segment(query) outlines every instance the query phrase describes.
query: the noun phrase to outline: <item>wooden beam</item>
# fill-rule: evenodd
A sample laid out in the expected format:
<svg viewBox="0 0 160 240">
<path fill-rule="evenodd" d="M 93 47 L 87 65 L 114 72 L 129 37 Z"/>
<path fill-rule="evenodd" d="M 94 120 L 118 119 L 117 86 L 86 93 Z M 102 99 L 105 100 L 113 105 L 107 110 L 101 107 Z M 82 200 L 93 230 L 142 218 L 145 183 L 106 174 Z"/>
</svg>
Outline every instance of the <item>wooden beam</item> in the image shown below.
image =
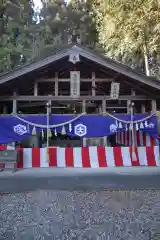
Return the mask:
<svg viewBox="0 0 160 240">
<path fill-rule="evenodd" d="M 34 96 L 37 96 L 38 94 L 38 82 L 35 82 L 34 85 Z"/>
<path fill-rule="evenodd" d="M 104 100 L 106 99 L 102 100 L 102 112 L 105 113 L 106 113 L 106 100 Z"/>
<path fill-rule="evenodd" d="M 27 114 L 22 113 L 20 114 L 16 114 L 16 115 L 21 117 L 32 116 L 42 116 L 45 114 L 43 113 L 37 113 L 39 114 L 35 113 L 25 113 Z M 103 114 L 95 113 L 96 112 L 92 113 L 88 113 L 87 115 L 93 116 L 97 116 L 102 115 L 103 117 Z M 77 114 L 71 113 L 67 114 L 66 112 L 65 116 L 74 116 L 79 114 Z M 1 114 L 1 117 L 6 116 L 11 116 L 11 114 Z M 117 113 L 117 115 L 121 115 L 125 113 Z M 61 116 L 62 114 L 63 113 L 57 114 L 59 113 L 55 114 Z"/>
<path fill-rule="evenodd" d="M 95 91 L 96 83 L 95 80 L 96 82 L 95 78 L 96 80 L 95 73 L 96 72 L 92 72 L 92 96 L 95 96 L 96 94 L 96 89 Z"/>
<path fill-rule="evenodd" d="M 40 79 L 36 81 L 40 83 L 47 82 L 52 82 L 52 83 L 57 81 L 57 78 L 56 77 L 54 78 Z M 95 82 L 109 82 L 113 81 L 113 78 L 95 78 Z M 70 78 L 59 78 L 58 81 L 61 82 L 70 82 Z M 92 82 L 92 78 L 81 78 L 80 81 L 83 82 Z"/>
<path fill-rule="evenodd" d="M 139 84 L 134 84 L 128 81 L 124 80 L 122 81 L 127 85 L 128 85 L 133 88 L 135 89 L 133 90 L 139 90 L 137 91 L 141 92 L 149 97 L 151 97 L 153 100 L 154 96 L 154 95 L 148 91 L 143 88 L 144 87 L 137 85 Z"/>
<path fill-rule="evenodd" d="M 102 100 L 102 113 L 105 114 L 106 112 L 106 100 Z M 103 146 L 107 146 L 107 136 L 104 136 L 103 139 Z"/>
<path fill-rule="evenodd" d="M 58 73 L 56 71 L 55 76 L 55 96 L 58 96 L 58 81 L 59 81 L 58 77 Z M 52 81 L 53 83 L 53 78 Z"/>
<path fill-rule="evenodd" d="M 42 102 L 32 102 L 20 103 L 17 105 L 21 108 L 34 107 L 41 107 L 41 106 L 45 107 L 46 105 L 46 101 Z M 128 107 L 124 105 L 125 104 L 119 106 L 118 104 L 118 106 L 114 104 L 107 104 L 106 110 L 107 109 L 125 109 Z M 52 107 L 55 108 L 59 108 L 66 107 L 66 103 L 59 103 L 58 106 L 56 101 L 56 103 L 52 102 Z M 86 105 L 86 107 L 95 107 L 98 105 L 95 103 L 93 103 L 89 101 L 89 103 L 87 100 Z M 75 102 L 75 105 L 78 106 L 82 106 L 82 102 Z"/>
<path fill-rule="evenodd" d="M 141 113 L 143 113 L 144 114 L 146 110 L 145 109 L 145 103 L 142 103 L 141 106 Z"/>
<path fill-rule="evenodd" d="M 59 89 L 59 95 L 57 95 L 57 97 L 60 96 L 70 96 L 69 93 L 69 91 Z M 92 96 L 90 93 L 91 93 L 91 90 L 87 90 L 85 91 L 81 91 L 81 96 L 89 96 L 87 95 Z M 42 94 L 38 95 L 41 96 L 41 95 Z M 54 93 L 53 96 L 55 96 Z M 47 93 L 46 94 L 47 96 Z"/>
<path fill-rule="evenodd" d="M 8 114 L 7 107 L 6 103 L 3 107 L 3 114 Z"/>
<path fill-rule="evenodd" d="M 86 101 L 84 99 L 82 102 L 82 113 L 86 113 Z"/>
<path fill-rule="evenodd" d="M 20 101 L 50 101 L 48 100 L 57 101 L 78 101 L 83 100 L 98 101 L 107 100 L 111 100 L 109 95 L 97 96 L 87 96 L 89 95 L 84 96 L 80 96 L 76 98 L 76 99 L 70 96 L 47 96 L 49 95 L 42 96 L 24 95 L 20 95 L 22 96 L 0 96 L 0 101 L 2 102 L 7 101 L 11 101 L 15 100 Z M 128 95 L 121 95 L 120 97 L 119 95 L 119 100 L 130 100 L 134 101 L 141 100 L 152 100 L 152 98 L 148 98 L 147 96 L 141 95 L 134 96 Z"/>
<path fill-rule="evenodd" d="M 82 102 L 82 113 L 86 113 L 86 101 L 84 99 Z M 82 141 L 83 143 L 83 147 L 86 147 L 87 143 L 87 139 L 85 138 L 83 138 Z"/>
<path fill-rule="evenodd" d="M 155 113 L 157 111 L 157 107 L 156 100 L 152 100 L 151 104 L 152 106 L 152 112 Z"/>
<path fill-rule="evenodd" d="M 127 114 L 130 114 L 130 112 L 131 100 L 127 100 Z"/>
<path fill-rule="evenodd" d="M 89 89 L 90 90 L 82 91 L 81 92 L 81 96 L 93 96 L 91 94 L 91 90 Z M 60 88 L 59 95 L 60 96 L 70 96 L 69 93 L 69 91 L 66 91 L 62 90 L 62 92 Z M 104 94 L 105 96 L 105 93 Z"/>
<path fill-rule="evenodd" d="M 134 89 L 131 89 L 131 94 L 132 96 L 136 96 L 136 93 Z"/>
<path fill-rule="evenodd" d="M 126 66 L 124 66 L 115 61 L 111 60 L 113 59 L 108 59 L 108 60 L 95 55 L 94 54 L 84 50 L 80 50 L 80 55 L 92 61 L 97 63 L 103 67 L 108 68 L 115 72 L 119 72 L 119 74 L 121 74 L 139 82 L 144 85 L 144 84 L 152 87 L 156 89 L 160 90 L 160 84 L 153 80 L 153 81 L 146 76 L 144 76 L 141 74 L 136 73 L 135 71 L 130 68 Z"/>
<path fill-rule="evenodd" d="M 13 97 L 12 109 L 12 113 L 15 114 L 17 113 L 17 99 L 16 101 L 17 92 L 15 91 L 14 90 Z"/>
</svg>

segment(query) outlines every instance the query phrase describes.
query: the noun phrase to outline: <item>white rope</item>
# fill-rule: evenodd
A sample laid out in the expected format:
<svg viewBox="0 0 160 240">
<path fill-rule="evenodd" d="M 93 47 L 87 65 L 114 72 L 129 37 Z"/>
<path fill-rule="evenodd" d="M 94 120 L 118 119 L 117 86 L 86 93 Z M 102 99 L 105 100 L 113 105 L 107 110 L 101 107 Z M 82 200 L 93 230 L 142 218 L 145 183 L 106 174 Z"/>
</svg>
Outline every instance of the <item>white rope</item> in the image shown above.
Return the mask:
<svg viewBox="0 0 160 240">
<path fill-rule="evenodd" d="M 86 114 L 84 113 L 83 113 L 79 115 L 73 119 L 69 120 L 69 121 L 54 125 L 50 125 L 48 126 L 50 128 L 55 128 L 63 126 L 70 124 L 78 119 L 82 116 Z M 33 123 L 22 118 L 16 115 L 11 115 L 25 123 L 30 125 L 33 126 L 41 128 L 47 128 L 47 127 L 46 125 L 39 124 Z M 118 118 L 111 114 L 107 112 L 108 113 L 104 113 L 104 114 L 109 116 L 114 119 L 120 122 L 127 124 L 131 124 L 132 122 L 132 121 L 126 121 Z M 157 113 L 154 113 L 152 114 L 149 116 L 148 116 L 145 118 L 138 120 L 133 121 L 135 124 L 138 123 L 145 121 L 149 119 Z"/>
<path fill-rule="evenodd" d="M 16 115 L 11 115 L 18 119 L 27 124 L 35 127 L 43 128 L 47 128 L 47 127 L 51 128 L 55 128 L 63 126 L 70 124 L 78 119 L 82 116 L 86 114 L 84 113 L 78 116 L 73 119 L 69 120 L 69 121 L 54 125 L 50 125 L 48 126 L 40 124 L 33 123 L 22 118 Z"/>
<path fill-rule="evenodd" d="M 128 121 L 122 120 L 107 112 L 108 113 L 104 113 L 104 114 L 109 116 L 114 119 L 120 122 L 127 124 L 136 123 L 134 124 L 139 123 L 145 121 L 149 119 L 157 113 L 154 113 L 149 116 L 148 116 L 145 118 L 138 120 L 132 121 Z"/>
</svg>

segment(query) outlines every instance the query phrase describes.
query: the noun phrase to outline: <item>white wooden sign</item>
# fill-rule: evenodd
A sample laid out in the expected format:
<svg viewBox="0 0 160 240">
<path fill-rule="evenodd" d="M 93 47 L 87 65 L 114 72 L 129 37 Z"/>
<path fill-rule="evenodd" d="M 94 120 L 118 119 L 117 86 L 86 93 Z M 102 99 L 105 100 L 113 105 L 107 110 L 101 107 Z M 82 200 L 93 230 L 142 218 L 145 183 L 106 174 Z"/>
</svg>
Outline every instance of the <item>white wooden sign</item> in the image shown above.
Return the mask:
<svg viewBox="0 0 160 240">
<path fill-rule="evenodd" d="M 113 83 L 112 81 L 111 86 L 110 98 L 114 100 L 117 100 L 119 97 L 120 83 L 114 82 Z"/>
<path fill-rule="evenodd" d="M 71 71 L 70 74 L 70 93 L 71 97 L 79 97 L 80 95 L 80 72 L 78 71 Z"/>
</svg>

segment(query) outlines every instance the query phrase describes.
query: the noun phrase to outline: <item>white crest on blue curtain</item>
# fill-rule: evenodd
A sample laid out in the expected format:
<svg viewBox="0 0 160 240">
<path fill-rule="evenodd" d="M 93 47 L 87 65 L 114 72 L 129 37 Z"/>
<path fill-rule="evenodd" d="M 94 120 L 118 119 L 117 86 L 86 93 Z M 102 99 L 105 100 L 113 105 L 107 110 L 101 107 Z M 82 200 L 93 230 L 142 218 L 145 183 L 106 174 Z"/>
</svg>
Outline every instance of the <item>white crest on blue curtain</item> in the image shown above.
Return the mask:
<svg viewBox="0 0 160 240">
<path fill-rule="evenodd" d="M 128 126 L 129 125 L 125 124 L 125 131 L 128 131 Z"/>
<path fill-rule="evenodd" d="M 117 125 L 113 124 L 111 124 L 110 127 L 110 132 L 114 132 L 113 133 L 117 131 Z"/>
<path fill-rule="evenodd" d="M 144 129 L 144 126 L 142 121 L 140 124 L 140 129 Z"/>
<path fill-rule="evenodd" d="M 138 131 L 139 130 L 139 126 L 137 122 L 136 124 L 136 130 Z"/>
<path fill-rule="evenodd" d="M 74 131 L 76 135 L 81 137 L 87 134 L 87 127 L 85 125 L 81 124 L 78 124 L 74 127 Z"/>
<path fill-rule="evenodd" d="M 148 128 L 154 128 L 155 124 L 153 123 L 149 123 L 148 126 Z"/>
<path fill-rule="evenodd" d="M 118 122 L 117 119 L 115 124 L 117 127 L 118 129 Z"/>
<path fill-rule="evenodd" d="M 19 124 L 14 126 L 13 125 L 13 129 L 15 133 L 21 136 L 22 135 L 26 134 L 28 131 L 27 132 L 27 127 L 25 125 Z"/>
<path fill-rule="evenodd" d="M 72 124 L 70 122 L 69 127 L 69 132 L 73 131 L 72 130 Z"/>
<path fill-rule="evenodd" d="M 148 122 L 146 120 L 144 124 L 147 129 L 148 126 Z"/>
<path fill-rule="evenodd" d="M 119 124 L 118 128 L 122 129 L 123 127 L 121 122 L 119 122 Z"/>
</svg>

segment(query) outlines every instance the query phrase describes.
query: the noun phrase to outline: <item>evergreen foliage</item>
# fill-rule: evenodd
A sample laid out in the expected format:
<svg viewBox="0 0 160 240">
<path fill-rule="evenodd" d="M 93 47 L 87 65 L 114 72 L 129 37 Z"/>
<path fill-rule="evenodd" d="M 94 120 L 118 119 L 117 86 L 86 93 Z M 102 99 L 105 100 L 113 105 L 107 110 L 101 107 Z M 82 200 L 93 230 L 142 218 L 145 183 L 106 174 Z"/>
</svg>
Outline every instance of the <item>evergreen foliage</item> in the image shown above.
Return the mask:
<svg viewBox="0 0 160 240">
<path fill-rule="evenodd" d="M 134 68 L 144 72 L 148 75 L 160 76 L 160 4 L 159 0 L 70 0 L 68 4 L 63 0 L 42 0 L 43 7 L 39 13 L 33 10 L 33 4 L 32 0 L 0 0 L 0 72 L 2 73 L 15 68 L 23 64 L 43 57 L 49 54 L 56 48 L 61 48 L 68 43 L 75 42 L 79 43 L 93 49 L 101 47 L 104 52 L 108 56 Z"/>
</svg>

